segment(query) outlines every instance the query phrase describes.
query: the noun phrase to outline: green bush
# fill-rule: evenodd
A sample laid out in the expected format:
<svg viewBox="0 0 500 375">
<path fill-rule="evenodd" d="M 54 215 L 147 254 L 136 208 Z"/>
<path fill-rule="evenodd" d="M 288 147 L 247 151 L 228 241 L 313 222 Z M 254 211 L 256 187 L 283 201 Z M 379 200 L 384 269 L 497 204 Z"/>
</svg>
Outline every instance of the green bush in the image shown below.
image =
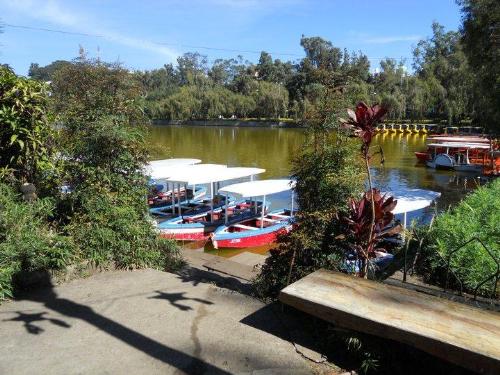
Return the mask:
<svg viewBox="0 0 500 375">
<path fill-rule="evenodd" d="M 11 70 L 0 66 L 0 177 L 10 176 L 22 181 L 33 183 L 37 177 L 39 178 L 42 171 L 52 169 L 50 157 L 54 147 L 52 126 L 50 125 L 47 108 L 48 104 L 47 86 L 41 82 L 16 76 Z"/>
<path fill-rule="evenodd" d="M 320 268 L 337 269 L 343 258 L 343 249 L 335 237 L 342 233 L 343 225 L 338 219 L 338 214 L 347 209 L 348 198 L 355 196 L 361 192 L 364 176 L 360 168 L 360 163 L 355 160 L 359 149 L 350 139 L 337 139 L 337 142 L 329 142 L 319 151 L 311 147 L 306 147 L 293 160 L 292 176 L 297 180 L 296 191 L 300 211 L 296 217 L 296 228 L 288 234 L 281 237 L 277 248 L 272 250 L 254 284 L 257 294 L 263 298 L 276 297 L 280 290 L 290 282 L 293 282 Z"/>
<path fill-rule="evenodd" d="M 427 235 L 427 240 L 424 246 L 423 252 L 426 258 L 419 271 L 431 282 L 444 283 L 446 269 L 444 264 L 451 252 L 469 240 L 475 237 L 481 240 L 489 249 L 497 260 L 500 260 L 500 180 L 496 179 L 488 184 L 479 188 L 467 197 L 453 209 L 437 217 Z M 452 255 L 450 265 L 452 270 L 462 282 L 465 290 L 471 292 L 487 277 L 496 272 L 496 264 L 479 242 L 473 241 Z M 493 279 L 480 287 L 479 294 L 490 295 L 493 288 Z M 450 281 L 454 283 L 454 278 L 450 275 Z"/>
<path fill-rule="evenodd" d="M 20 196 L 15 194 L 14 190 L 5 184 L 0 183 L 0 300 L 11 297 L 14 286 L 14 276 L 21 272 L 27 272 L 62 269 L 73 260 L 73 249 L 72 242 L 67 238 L 62 236 L 49 224 L 49 220 L 52 216 L 54 205 L 52 200 L 47 198 L 28 203 L 20 200 Z"/>
</svg>

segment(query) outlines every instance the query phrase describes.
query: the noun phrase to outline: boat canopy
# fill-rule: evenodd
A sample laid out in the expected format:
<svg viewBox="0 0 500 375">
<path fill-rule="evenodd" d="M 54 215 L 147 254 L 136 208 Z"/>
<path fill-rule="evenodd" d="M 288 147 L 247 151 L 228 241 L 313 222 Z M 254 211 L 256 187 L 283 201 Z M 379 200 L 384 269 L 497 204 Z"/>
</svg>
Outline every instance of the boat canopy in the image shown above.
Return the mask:
<svg viewBox="0 0 500 375">
<path fill-rule="evenodd" d="M 433 191 L 421 189 L 406 189 L 397 191 L 389 192 L 382 193 L 392 196 L 397 200 L 397 204 L 393 212 L 395 214 L 400 214 L 418 210 L 430 206 L 434 200 L 441 196 L 441 193 Z"/>
<path fill-rule="evenodd" d="M 145 168 L 145 173 L 153 179 L 163 179 L 167 178 L 172 174 L 184 167 L 197 164 L 202 161 L 198 159 L 178 159 L 168 159 L 158 160 L 152 161 L 147 164 Z"/>
<path fill-rule="evenodd" d="M 234 184 L 219 189 L 219 193 L 227 195 L 232 195 L 239 198 L 246 198 L 260 196 L 264 196 L 290 190 L 295 187 L 295 181 L 282 179 L 278 180 L 266 180 L 252 181 Z"/>
<path fill-rule="evenodd" d="M 186 167 L 173 173 L 167 180 L 167 182 L 191 185 L 206 184 L 253 176 L 265 172 L 265 169 L 258 168 L 236 167 L 228 167 L 224 165 L 210 164 L 200 164 L 197 165 Z"/>
<path fill-rule="evenodd" d="M 472 143 L 485 143 L 489 144 L 490 140 L 486 138 L 477 136 L 452 137 L 446 136 L 434 136 L 428 138 L 428 141 L 437 142 L 451 142 Z"/>
<path fill-rule="evenodd" d="M 476 149 L 488 149 L 491 147 L 490 146 L 483 143 L 471 143 L 451 142 L 445 142 L 441 143 L 433 143 L 426 145 L 429 147 L 459 148 Z"/>
</svg>

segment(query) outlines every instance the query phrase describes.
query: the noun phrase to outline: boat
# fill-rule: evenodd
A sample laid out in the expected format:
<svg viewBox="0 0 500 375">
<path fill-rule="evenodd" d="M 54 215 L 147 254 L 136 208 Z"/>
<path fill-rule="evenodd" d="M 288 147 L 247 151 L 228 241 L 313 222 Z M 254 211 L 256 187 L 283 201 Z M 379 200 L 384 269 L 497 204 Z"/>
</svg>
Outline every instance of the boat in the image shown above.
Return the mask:
<svg viewBox="0 0 500 375">
<path fill-rule="evenodd" d="M 459 133 L 459 129 L 458 127 L 454 127 L 450 126 L 451 127 L 445 127 L 444 132 L 445 134 L 450 135 L 457 134 Z"/>
<path fill-rule="evenodd" d="M 395 129 L 396 133 L 400 134 L 403 133 L 402 126 L 401 124 L 394 124 L 393 128 Z"/>
<path fill-rule="evenodd" d="M 227 167 L 223 168 L 211 166 L 206 167 L 202 165 L 188 167 L 171 175 L 167 181 L 173 184 L 189 186 L 205 184 L 209 184 L 210 194 L 209 204 L 205 203 L 202 210 L 194 212 L 190 210 L 183 211 L 183 205 L 178 203 L 174 210 L 179 214 L 167 220 L 159 222 L 157 227 L 162 237 L 178 240 L 193 241 L 205 240 L 219 226 L 227 220 L 235 220 L 245 217 L 249 217 L 266 209 L 265 204 L 252 199 L 248 200 L 235 201 L 231 196 L 222 197 L 215 193 L 218 189 L 218 185 L 222 182 L 249 177 L 252 179 L 256 175 L 266 171 L 259 168 Z"/>
<path fill-rule="evenodd" d="M 386 128 L 387 128 L 388 132 L 392 134 L 396 133 L 396 129 L 395 124 L 388 124 Z"/>
<path fill-rule="evenodd" d="M 237 197 L 246 198 L 253 196 L 262 196 L 264 206 L 266 203 L 266 197 L 269 195 L 292 190 L 292 204 L 291 209 L 280 209 L 267 213 L 263 211 L 259 214 L 237 220 L 230 223 L 226 223 L 217 228 L 211 237 L 214 248 L 241 248 L 261 246 L 271 244 L 275 242 L 279 234 L 289 232 L 292 227 L 294 211 L 293 208 L 293 195 L 294 181 L 290 180 L 263 180 L 259 181 L 253 181 L 231 185 L 225 187 L 219 191 L 221 194 L 230 195 Z"/>
<path fill-rule="evenodd" d="M 468 158 L 471 151 L 483 151 L 483 153 L 490 149 L 489 145 L 478 143 L 464 143 L 455 142 L 451 143 L 432 143 L 427 146 L 434 150 L 433 155 L 431 160 L 426 161 L 426 165 L 431 168 L 440 169 L 449 169 L 457 171 L 480 173 L 484 166 L 484 155 L 483 158 L 483 163 L 473 162 Z"/>
<path fill-rule="evenodd" d="M 409 127 L 410 132 L 413 134 L 418 134 L 419 132 L 418 128 L 417 130 L 417 125 L 415 124 L 410 124 Z"/>
<path fill-rule="evenodd" d="M 440 135 L 433 135 L 427 138 L 427 142 L 430 144 L 461 143 L 491 145 L 492 149 L 496 149 L 498 145 L 486 138 L 478 136 L 462 136 Z M 427 162 L 433 158 L 434 154 L 438 153 L 442 153 L 446 151 L 446 147 L 440 147 L 442 148 L 437 147 L 429 147 L 424 151 L 419 151 L 414 153 L 419 162 Z M 481 157 L 481 151 L 476 149 L 477 150 L 470 150 L 469 157 L 476 159 Z M 451 148 L 448 152 L 448 154 L 453 155 L 459 150 L 455 148 Z"/>
<path fill-rule="evenodd" d="M 417 124 L 417 127 L 416 125 L 418 132 L 419 130 L 419 134 L 423 135 L 428 133 L 428 131 L 425 124 Z"/>
<path fill-rule="evenodd" d="M 202 162 L 200 159 L 194 159 L 177 158 L 173 159 L 167 159 L 151 161 L 145 166 L 145 174 L 150 177 L 150 190 L 148 196 L 148 205 L 151 213 L 157 215 L 170 215 L 166 213 L 172 208 L 174 200 L 183 203 L 200 200 L 206 193 L 206 188 L 199 186 L 194 186 L 190 188 L 180 187 L 178 189 L 170 188 L 170 185 L 164 181 L 173 173 L 180 170 L 185 167 L 195 165 Z"/>
<path fill-rule="evenodd" d="M 402 124 L 401 127 L 402 134 L 403 133 L 405 134 L 410 133 L 409 125 L 407 124 Z"/>
<path fill-rule="evenodd" d="M 387 132 L 386 125 L 382 123 L 381 123 L 376 126 L 376 133 L 381 134 L 383 134 Z"/>
</svg>

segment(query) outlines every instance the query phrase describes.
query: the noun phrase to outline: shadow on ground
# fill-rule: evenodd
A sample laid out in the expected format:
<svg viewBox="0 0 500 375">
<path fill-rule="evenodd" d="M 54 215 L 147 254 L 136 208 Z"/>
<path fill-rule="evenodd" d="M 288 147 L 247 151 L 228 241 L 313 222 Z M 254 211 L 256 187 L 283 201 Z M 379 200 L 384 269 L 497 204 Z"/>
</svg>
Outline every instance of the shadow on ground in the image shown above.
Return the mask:
<svg viewBox="0 0 500 375">
<path fill-rule="evenodd" d="M 200 359 L 175 349 L 169 347 L 159 342 L 133 330 L 96 312 L 89 307 L 58 296 L 53 287 L 49 286 L 23 295 L 19 299 L 37 302 L 43 305 L 46 309 L 56 312 L 61 315 L 81 320 L 108 334 L 134 348 L 160 361 L 177 368 L 187 374 L 228 374 L 230 373 Z M 44 331 L 33 323 L 39 321 L 48 320 L 52 323 L 70 329 L 70 324 L 58 319 L 52 319 L 43 317 L 47 312 L 32 314 L 17 312 L 18 316 L 9 320 L 22 322 L 29 333 L 38 334 Z M 158 291 L 158 295 L 150 298 L 168 299 L 171 304 L 184 311 L 187 306 L 177 304 L 177 300 L 191 300 L 187 297 L 170 295 Z M 204 304 L 212 303 L 204 300 L 193 299 Z"/>
</svg>

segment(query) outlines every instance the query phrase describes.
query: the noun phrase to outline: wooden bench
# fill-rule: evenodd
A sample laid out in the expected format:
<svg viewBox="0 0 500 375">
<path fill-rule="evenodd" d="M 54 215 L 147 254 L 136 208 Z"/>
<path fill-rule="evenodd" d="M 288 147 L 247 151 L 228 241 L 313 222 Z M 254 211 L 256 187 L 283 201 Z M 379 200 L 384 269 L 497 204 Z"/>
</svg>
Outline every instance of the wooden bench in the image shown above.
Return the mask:
<svg viewBox="0 0 500 375">
<path fill-rule="evenodd" d="M 444 299 L 395 286 L 380 283 L 326 270 L 319 270 L 288 286 L 281 291 L 279 299 L 284 303 L 339 326 L 397 341 L 410 345 L 436 356 L 477 372 L 487 374 L 500 374 L 500 313 L 480 309 Z"/>
</svg>

